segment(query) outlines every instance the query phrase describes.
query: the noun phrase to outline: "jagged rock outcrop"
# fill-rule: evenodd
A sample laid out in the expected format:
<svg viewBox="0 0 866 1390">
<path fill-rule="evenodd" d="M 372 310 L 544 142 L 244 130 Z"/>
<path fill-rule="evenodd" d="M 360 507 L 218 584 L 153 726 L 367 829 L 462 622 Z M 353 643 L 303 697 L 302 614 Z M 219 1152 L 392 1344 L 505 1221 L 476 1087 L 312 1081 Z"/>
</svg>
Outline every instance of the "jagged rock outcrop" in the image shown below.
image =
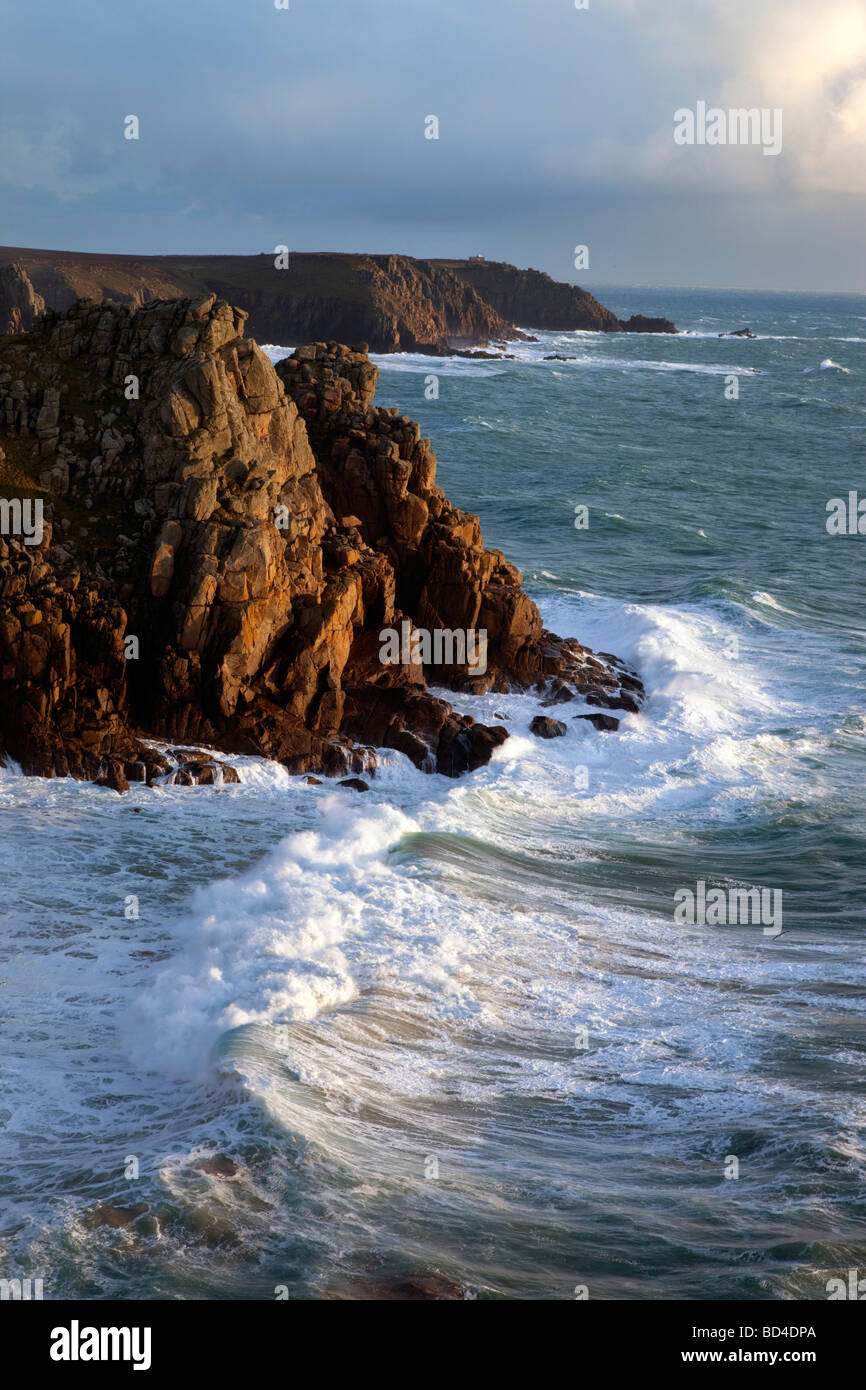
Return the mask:
<svg viewBox="0 0 866 1390">
<path fill-rule="evenodd" d="M 46 305 L 44 299 L 36 291 L 24 267 L 18 261 L 7 264 L 0 264 L 0 336 L 25 332 L 31 327 L 36 317 L 45 312 Z"/>
<path fill-rule="evenodd" d="M 486 762 L 507 731 L 478 724 L 429 692 L 427 683 L 474 691 L 538 685 L 556 700 L 581 694 L 609 707 L 632 708 L 641 683 L 619 663 L 547 634 L 516 570 L 499 552 L 484 550 L 477 518 L 452 506 L 435 483 L 435 455 L 415 423 L 373 404 L 377 373 L 366 354 L 329 342 L 303 347 L 276 369 L 244 331 L 245 313 L 211 295 L 132 308 L 81 301 L 60 316 L 49 310 L 26 334 L 0 344 L 0 480 L 4 534 L 0 540 L 0 747 L 31 772 L 92 778 L 121 790 L 131 780 L 151 780 L 170 766 L 146 739 L 210 745 L 213 749 L 269 755 L 296 772 L 360 773 L 375 767 L 374 745 L 401 749 L 420 767 L 455 775 Z M 382 663 L 381 629 L 487 629 L 486 669 L 455 650 L 432 670 L 413 656 L 402 664 Z M 186 749 L 175 781 L 217 780 L 220 766 Z M 42 532 L 35 526 L 35 504 L 45 504 Z"/>
</svg>

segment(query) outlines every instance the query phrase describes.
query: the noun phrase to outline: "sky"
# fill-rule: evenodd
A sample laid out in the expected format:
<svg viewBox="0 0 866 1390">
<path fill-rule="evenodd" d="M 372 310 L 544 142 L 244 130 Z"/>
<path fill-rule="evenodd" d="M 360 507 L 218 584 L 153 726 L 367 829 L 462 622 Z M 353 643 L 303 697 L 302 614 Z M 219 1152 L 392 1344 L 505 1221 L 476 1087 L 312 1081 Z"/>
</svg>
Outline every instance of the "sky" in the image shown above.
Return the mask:
<svg viewBox="0 0 866 1390">
<path fill-rule="evenodd" d="M 160 0 L 0 0 L 0 245 L 125 253 L 257 253 L 283 244 L 293 250 L 396 251 L 423 257 L 487 255 L 588 285 L 638 284 L 859 291 L 866 289 L 866 0 L 591 0 L 580 10 L 573 0 L 287 0 Z M 781 152 L 767 155 L 760 144 L 677 144 L 675 112 L 698 109 L 699 102 L 726 112 L 736 106 L 781 113 Z M 138 117 L 139 140 L 124 138 L 125 118 Z M 575 247 L 588 247 L 588 267 L 575 269 Z M 438 139 L 427 139 L 431 115 L 438 120 Z"/>
</svg>

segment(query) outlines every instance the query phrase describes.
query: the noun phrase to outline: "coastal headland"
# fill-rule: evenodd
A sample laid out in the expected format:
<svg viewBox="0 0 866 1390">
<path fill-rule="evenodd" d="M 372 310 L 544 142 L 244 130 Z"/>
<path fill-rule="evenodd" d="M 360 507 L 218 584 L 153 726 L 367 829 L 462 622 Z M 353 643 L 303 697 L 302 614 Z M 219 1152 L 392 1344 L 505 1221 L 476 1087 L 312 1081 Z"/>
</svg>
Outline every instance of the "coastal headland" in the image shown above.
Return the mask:
<svg viewBox="0 0 866 1390">
<path fill-rule="evenodd" d="M 584 289 L 555 281 L 544 273 L 475 257 L 465 260 L 422 260 L 395 254 L 302 253 L 287 250 L 246 256 L 130 256 L 0 247 L 0 333 L 24 332 L 46 308 L 61 312 L 82 298 L 141 307 L 156 300 L 188 297 L 198 300 L 212 293 L 246 312 L 250 336 L 263 343 L 294 345 L 314 341 L 365 342 L 374 353 L 416 352 L 439 356 L 521 340 L 525 328 L 608 332 L 676 332 L 673 322 L 636 315 L 623 322 Z"/>
</svg>

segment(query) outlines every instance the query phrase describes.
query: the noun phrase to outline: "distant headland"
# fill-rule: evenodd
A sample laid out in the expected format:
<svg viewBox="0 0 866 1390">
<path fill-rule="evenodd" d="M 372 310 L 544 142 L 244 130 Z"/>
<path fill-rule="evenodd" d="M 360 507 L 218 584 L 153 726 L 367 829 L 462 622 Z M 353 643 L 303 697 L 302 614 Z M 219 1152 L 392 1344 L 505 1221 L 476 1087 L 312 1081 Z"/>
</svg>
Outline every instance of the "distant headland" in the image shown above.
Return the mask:
<svg viewBox="0 0 866 1390">
<path fill-rule="evenodd" d="M 313 341 L 363 342 L 376 353 L 419 352 L 437 356 L 526 338 L 520 327 L 556 331 L 677 332 L 670 320 L 636 315 L 622 321 L 584 289 L 554 280 L 545 273 L 483 258 L 425 260 L 397 254 L 306 253 L 280 248 L 258 255 L 138 256 L 0 247 L 0 334 L 26 332 L 46 309 L 62 313 L 80 299 L 105 300 L 138 308 L 155 301 L 216 294 L 247 313 L 249 334 L 259 341 L 291 345 Z"/>
</svg>

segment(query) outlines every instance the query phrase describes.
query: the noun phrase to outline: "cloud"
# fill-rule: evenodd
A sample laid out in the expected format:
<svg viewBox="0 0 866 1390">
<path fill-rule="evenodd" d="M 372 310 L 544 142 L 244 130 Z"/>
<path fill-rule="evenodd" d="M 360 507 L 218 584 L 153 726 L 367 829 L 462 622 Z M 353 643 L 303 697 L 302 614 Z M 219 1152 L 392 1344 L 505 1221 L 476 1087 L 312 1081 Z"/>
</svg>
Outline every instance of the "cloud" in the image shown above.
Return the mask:
<svg viewBox="0 0 866 1390">
<path fill-rule="evenodd" d="M 766 107 L 783 111 L 784 147 L 779 161 L 749 159 L 750 151 L 684 149 L 673 153 L 654 136 L 644 138 L 642 152 L 656 176 L 698 181 L 721 178 L 733 187 L 776 183 L 795 191 L 866 192 L 866 12 L 860 0 L 704 0 L 701 4 L 653 3 L 649 0 L 612 0 L 623 21 L 635 26 L 656 61 L 664 61 L 674 107 L 693 106 L 697 98 L 722 107 Z"/>
<path fill-rule="evenodd" d="M 21 7 L 6 39 L 0 125 L 0 190 L 6 242 L 97 250 L 260 250 L 271 246 L 408 249 L 445 256 L 464 243 L 539 262 L 532 245 L 547 246 L 551 265 L 592 234 L 599 249 L 620 244 L 618 217 L 628 217 L 632 247 L 617 252 L 617 275 L 647 274 L 641 229 L 652 208 L 667 228 L 658 243 L 706 245 L 705 208 L 712 226 L 749 226 L 739 261 L 753 257 L 761 235 L 775 247 L 783 227 L 790 246 L 783 283 L 827 272 L 843 283 L 861 278 L 847 228 L 859 208 L 840 193 L 866 195 L 866 21 L 861 0 L 593 0 L 585 12 L 564 0 L 441 0 L 432 5 L 395 0 L 292 0 L 291 11 L 276 12 L 267 0 L 157 0 L 107 9 L 99 0 L 78 0 L 74 7 L 54 5 L 49 26 L 40 7 Z M 751 146 L 676 146 L 673 113 L 700 100 L 719 106 L 782 108 L 784 147 L 776 159 Z M 121 125 L 127 112 L 141 117 L 141 141 L 125 142 Z M 441 118 L 441 140 L 424 140 L 424 117 L 432 112 Z"/>
</svg>

